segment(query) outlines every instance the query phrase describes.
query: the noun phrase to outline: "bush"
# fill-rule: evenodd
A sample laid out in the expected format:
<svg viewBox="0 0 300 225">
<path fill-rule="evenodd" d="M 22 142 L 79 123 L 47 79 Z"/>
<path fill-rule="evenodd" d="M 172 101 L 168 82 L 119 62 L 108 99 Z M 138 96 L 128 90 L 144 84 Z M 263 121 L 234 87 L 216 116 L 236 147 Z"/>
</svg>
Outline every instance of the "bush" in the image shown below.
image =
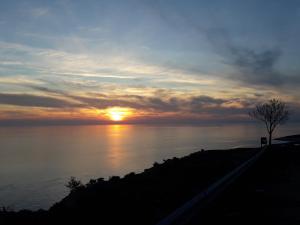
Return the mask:
<svg viewBox="0 0 300 225">
<path fill-rule="evenodd" d="M 75 177 L 71 177 L 69 181 L 65 186 L 70 189 L 71 192 L 79 189 L 84 187 L 81 181 L 80 180 L 76 180 L 76 178 Z"/>
<path fill-rule="evenodd" d="M 118 176 L 113 176 L 109 177 L 109 179 L 110 182 L 115 182 L 120 180 L 120 177 Z"/>
</svg>

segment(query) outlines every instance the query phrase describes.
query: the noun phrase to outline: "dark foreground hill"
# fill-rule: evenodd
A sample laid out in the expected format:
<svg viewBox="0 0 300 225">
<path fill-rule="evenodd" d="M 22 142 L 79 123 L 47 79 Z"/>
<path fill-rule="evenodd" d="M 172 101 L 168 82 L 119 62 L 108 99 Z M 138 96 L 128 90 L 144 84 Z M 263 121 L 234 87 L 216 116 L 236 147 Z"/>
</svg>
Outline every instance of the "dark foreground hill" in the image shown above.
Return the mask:
<svg viewBox="0 0 300 225">
<path fill-rule="evenodd" d="M 198 224 L 207 225 L 217 224 L 246 225 L 259 224 L 277 225 L 300 224 L 300 146 L 286 145 L 276 145 L 266 151 L 259 160 L 224 193 L 207 209 L 195 213 L 196 216 L 192 219 L 188 225 L 194 225 Z"/>
<path fill-rule="evenodd" d="M 260 149 L 236 149 L 232 150 L 220 150 L 200 151 L 179 159 L 175 158 L 166 160 L 162 164 L 154 163 L 153 168 L 147 169 L 142 173 L 138 174 L 131 173 L 122 178 L 116 177 L 112 177 L 107 181 L 102 179 L 92 180 L 87 184 L 73 191 L 61 201 L 52 206 L 48 211 L 41 210 L 33 212 L 25 210 L 17 212 L 8 212 L 4 210 L 0 213 L 0 224 L 23 224 L 21 225 L 49 224 L 132 224 L 147 225 L 154 224 L 178 207 L 215 181 L 255 154 Z"/>
</svg>

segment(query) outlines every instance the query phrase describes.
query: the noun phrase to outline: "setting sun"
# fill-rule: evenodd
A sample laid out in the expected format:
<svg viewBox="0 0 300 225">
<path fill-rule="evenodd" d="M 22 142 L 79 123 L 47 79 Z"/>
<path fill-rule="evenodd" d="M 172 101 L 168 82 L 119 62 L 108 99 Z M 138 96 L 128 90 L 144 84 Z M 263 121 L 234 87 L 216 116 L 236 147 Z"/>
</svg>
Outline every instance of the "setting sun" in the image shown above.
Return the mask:
<svg viewBox="0 0 300 225">
<path fill-rule="evenodd" d="M 108 111 L 106 113 L 110 120 L 118 122 L 116 121 L 122 121 L 128 116 L 132 114 L 131 109 L 127 108 L 116 107 L 113 107 L 106 110 Z"/>
<path fill-rule="evenodd" d="M 112 120 L 117 121 L 121 121 L 123 118 L 123 116 L 121 112 L 112 112 L 111 115 L 110 114 Z"/>
</svg>

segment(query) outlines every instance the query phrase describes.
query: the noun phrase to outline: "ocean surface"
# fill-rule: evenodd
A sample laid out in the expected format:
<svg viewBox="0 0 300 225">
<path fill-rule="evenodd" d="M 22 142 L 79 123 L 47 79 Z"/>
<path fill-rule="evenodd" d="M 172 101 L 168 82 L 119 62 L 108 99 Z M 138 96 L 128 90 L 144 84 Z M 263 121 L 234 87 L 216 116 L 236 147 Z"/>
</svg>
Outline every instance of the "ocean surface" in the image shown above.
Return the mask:
<svg viewBox="0 0 300 225">
<path fill-rule="evenodd" d="M 260 136 L 265 136 L 265 128 L 257 123 L 249 125 L 193 126 L 178 125 L 174 126 L 150 125 L 117 125 L 71 126 L 20 127 L 0 127 L 0 207 L 5 206 L 13 210 L 48 208 L 69 193 L 65 185 L 72 175 L 85 183 L 94 178 L 102 177 L 107 178 L 114 175 L 122 176 L 130 172 L 141 172 L 146 168 L 151 167 L 154 162 L 160 162 L 164 159 L 183 156 L 202 149 L 224 149 L 242 147 L 259 147 Z M 274 137 L 300 133 L 299 124 L 288 124 L 279 128 Z"/>
</svg>

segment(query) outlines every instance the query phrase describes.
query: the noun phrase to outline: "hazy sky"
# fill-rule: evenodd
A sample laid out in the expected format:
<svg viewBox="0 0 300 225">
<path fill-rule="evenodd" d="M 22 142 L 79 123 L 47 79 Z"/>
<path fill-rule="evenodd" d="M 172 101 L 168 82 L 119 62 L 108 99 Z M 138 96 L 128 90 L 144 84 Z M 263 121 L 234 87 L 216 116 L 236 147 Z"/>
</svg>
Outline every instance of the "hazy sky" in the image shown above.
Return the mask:
<svg viewBox="0 0 300 225">
<path fill-rule="evenodd" d="M 108 112 L 115 109 L 127 113 L 126 122 L 168 122 L 245 121 L 249 119 L 247 113 L 255 103 L 278 97 L 287 102 L 293 110 L 295 119 L 299 111 L 300 59 L 300 2 L 289 0 L 224 0 L 196 1 L 188 0 L 110 0 L 80 1 L 54 0 L 44 1 L 0 0 L 0 124 L 17 123 L 23 121 L 71 121 L 80 123 L 90 121 L 106 121 Z"/>
</svg>

